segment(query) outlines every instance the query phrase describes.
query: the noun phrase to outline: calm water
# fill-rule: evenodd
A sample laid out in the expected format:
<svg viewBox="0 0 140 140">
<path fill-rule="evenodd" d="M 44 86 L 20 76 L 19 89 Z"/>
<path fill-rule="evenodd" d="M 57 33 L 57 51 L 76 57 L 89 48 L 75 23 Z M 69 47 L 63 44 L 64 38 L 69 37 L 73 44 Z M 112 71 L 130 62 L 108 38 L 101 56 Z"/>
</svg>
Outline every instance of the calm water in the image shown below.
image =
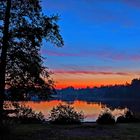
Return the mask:
<svg viewBox="0 0 140 140">
<path fill-rule="evenodd" d="M 41 111 L 45 116 L 47 119 L 49 116 L 50 110 L 54 107 L 61 103 L 62 104 L 69 104 L 75 108 L 75 110 L 80 112 L 81 110 L 84 113 L 85 117 L 84 121 L 89 122 L 91 122 L 96 121 L 96 120 L 101 112 L 107 107 L 107 105 L 102 103 L 94 102 L 78 101 L 70 102 L 66 102 L 58 100 L 53 100 L 51 101 L 35 102 L 30 101 L 28 102 L 22 102 L 22 104 L 24 104 L 30 107 L 34 110 L 38 112 Z M 112 115 L 118 116 L 119 116 L 119 115 L 124 113 L 124 109 L 113 109 L 112 113 L 114 114 Z"/>
</svg>

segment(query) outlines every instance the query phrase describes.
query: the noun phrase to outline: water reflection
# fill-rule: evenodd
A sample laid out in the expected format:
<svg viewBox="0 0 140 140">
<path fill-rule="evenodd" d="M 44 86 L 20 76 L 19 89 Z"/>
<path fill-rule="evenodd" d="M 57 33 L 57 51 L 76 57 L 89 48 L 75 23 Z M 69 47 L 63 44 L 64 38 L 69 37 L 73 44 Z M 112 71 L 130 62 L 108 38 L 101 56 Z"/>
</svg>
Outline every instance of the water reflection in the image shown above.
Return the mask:
<svg viewBox="0 0 140 140">
<path fill-rule="evenodd" d="M 54 100 L 50 101 L 36 102 L 28 101 L 30 102 L 19 102 L 23 104 L 23 103 L 27 106 L 31 107 L 34 110 L 38 112 L 40 112 L 40 111 L 44 114 L 46 118 L 48 118 L 50 110 L 55 106 L 56 106 L 61 103 L 62 104 L 69 104 L 74 107 L 76 111 L 80 112 L 81 110 L 84 113 L 85 117 L 84 121 L 87 122 L 87 121 L 90 122 L 96 121 L 96 120 L 101 112 L 106 108 L 107 108 L 106 104 L 95 102 L 78 101 L 68 102 L 66 102 L 58 100 Z M 118 116 L 119 116 L 119 115 L 124 113 L 124 109 L 114 109 L 112 112 L 113 115 Z"/>
</svg>

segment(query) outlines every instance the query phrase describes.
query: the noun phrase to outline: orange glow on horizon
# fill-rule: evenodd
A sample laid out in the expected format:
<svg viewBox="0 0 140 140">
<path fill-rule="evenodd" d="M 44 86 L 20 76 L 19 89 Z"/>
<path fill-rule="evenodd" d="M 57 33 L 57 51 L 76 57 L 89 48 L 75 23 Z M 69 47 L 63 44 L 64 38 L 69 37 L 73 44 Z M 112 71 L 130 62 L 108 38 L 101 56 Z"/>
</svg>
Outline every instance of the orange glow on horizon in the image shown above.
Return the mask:
<svg viewBox="0 0 140 140">
<path fill-rule="evenodd" d="M 53 78 L 55 82 L 56 88 L 57 89 L 65 88 L 71 86 L 75 88 L 81 88 L 92 87 L 90 88 L 95 87 L 97 87 L 111 85 L 123 85 L 127 83 L 131 83 L 131 81 L 134 77 L 138 77 L 139 76 L 131 75 L 126 76 L 122 75 L 101 75 L 85 74 L 80 75 L 76 74 L 54 74 Z"/>
</svg>

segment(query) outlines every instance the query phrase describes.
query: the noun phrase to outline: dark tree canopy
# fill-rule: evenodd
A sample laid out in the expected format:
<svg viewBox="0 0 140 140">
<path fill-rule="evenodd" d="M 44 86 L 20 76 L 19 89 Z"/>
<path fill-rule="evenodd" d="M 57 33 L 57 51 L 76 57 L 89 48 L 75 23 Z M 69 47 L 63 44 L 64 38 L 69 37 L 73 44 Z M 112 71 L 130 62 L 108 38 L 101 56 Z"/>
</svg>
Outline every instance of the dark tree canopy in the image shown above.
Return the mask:
<svg viewBox="0 0 140 140">
<path fill-rule="evenodd" d="M 33 90 L 33 88 L 41 90 L 42 89 L 47 89 L 50 93 L 53 88 L 53 82 L 49 79 L 49 75 L 48 69 L 42 66 L 43 62 L 43 58 L 41 56 L 40 51 L 42 44 L 43 40 L 49 41 L 59 47 L 63 46 L 63 40 L 59 32 L 59 27 L 57 24 L 58 16 L 53 16 L 49 17 L 43 14 L 42 9 L 40 5 L 40 0 L 1 0 L 0 3 L 0 61 L 1 65 L 0 70 L 0 76 L 5 74 L 5 85 L 11 88 L 11 91 L 17 91 L 17 89 L 28 90 Z M 3 50 L 6 50 L 5 56 L 6 60 L 5 67 L 5 73 L 1 71 L 3 62 Z M 9 23 L 7 23 L 6 18 L 7 11 L 8 7 L 10 11 L 9 16 Z M 4 41 L 5 34 L 7 34 L 6 43 L 5 45 Z M 7 33 L 5 29 L 7 25 Z M 44 81 L 45 78 L 45 83 Z"/>
<path fill-rule="evenodd" d="M 78 124 L 82 122 L 84 118 L 84 116 L 83 112 L 79 112 L 75 111 L 75 110 L 72 106 L 59 104 L 59 105 L 55 107 L 50 111 L 50 115 L 49 119 L 50 123 L 55 124 Z"/>
</svg>

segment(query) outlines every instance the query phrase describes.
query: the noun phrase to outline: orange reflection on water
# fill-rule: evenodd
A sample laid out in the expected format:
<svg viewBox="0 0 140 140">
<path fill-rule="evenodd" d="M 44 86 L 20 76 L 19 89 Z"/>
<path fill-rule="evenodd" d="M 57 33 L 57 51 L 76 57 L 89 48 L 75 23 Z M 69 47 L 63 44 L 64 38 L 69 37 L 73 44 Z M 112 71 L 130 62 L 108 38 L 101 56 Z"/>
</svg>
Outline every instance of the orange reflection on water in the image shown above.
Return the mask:
<svg viewBox="0 0 140 140">
<path fill-rule="evenodd" d="M 69 102 L 67 103 L 63 101 L 57 100 L 51 100 L 53 101 L 49 101 L 35 102 L 30 101 L 28 102 L 24 102 L 25 105 L 30 107 L 34 110 L 38 112 L 40 111 L 44 114 L 46 118 L 48 118 L 50 111 L 52 108 L 60 104 L 60 103 L 63 104 L 68 104 L 72 106 L 73 106 L 76 111 L 80 112 L 82 111 L 84 113 L 85 117 L 85 121 L 95 121 L 100 113 L 103 109 L 106 106 L 100 103 L 91 103 L 83 101 L 79 101 Z"/>
<path fill-rule="evenodd" d="M 33 109 L 33 111 L 40 112 L 42 112 L 46 119 L 49 117 L 51 109 L 56 106 L 60 104 L 68 104 L 73 107 L 76 111 L 81 112 L 81 111 L 83 112 L 85 117 L 84 121 L 87 122 L 95 122 L 99 115 L 100 114 L 106 110 L 106 109 L 111 111 L 110 112 L 116 117 L 121 115 L 125 113 L 124 112 L 127 108 L 122 109 L 116 108 L 114 110 L 110 110 L 106 105 L 101 103 L 100 101 L 100 103 L 94 102 L 78 101 L 79 100 L 72 102 L 66 102 L 59 100 L 53 100 L 49 101 L 45 101 L 37 102 L 31 101 L 17 102 L 20 104 L 24 105 Z M 9 104 L 10 106 L 7 106 L 10 110 L 12 106 L 11 102 L 4 102 L 8 105 Z"/>
<path fill-rule="evenodd" d="M 63 104 L 68 104 L 74 107 L 75 110 L 79 112 L 81 111 L 83 112 L 85 116 L 85 120 L 83 121 L 94 121 L 98 118 L 99 114 L 103 111 L 106 106 L 107 105 L 101 104 L 103 103 L 88 102 L 82 101 L 66 102 L 58 100 L 51 100 L 53 101 L 49 101 L 35 102 L 30 101 L 28 102 L 21 102 L 23 103 L 27 106 L 31 107 L 34 110 L 38 112 L 41 111 L 45 116 L 47 119 L 49 116 L 50 110 L 55 106 L 59 105 L 60 103 Z M 122 113 L 122 110 L 120 110 L 116 109 L 114 113 L 116 115 Z"/>
</svg>

